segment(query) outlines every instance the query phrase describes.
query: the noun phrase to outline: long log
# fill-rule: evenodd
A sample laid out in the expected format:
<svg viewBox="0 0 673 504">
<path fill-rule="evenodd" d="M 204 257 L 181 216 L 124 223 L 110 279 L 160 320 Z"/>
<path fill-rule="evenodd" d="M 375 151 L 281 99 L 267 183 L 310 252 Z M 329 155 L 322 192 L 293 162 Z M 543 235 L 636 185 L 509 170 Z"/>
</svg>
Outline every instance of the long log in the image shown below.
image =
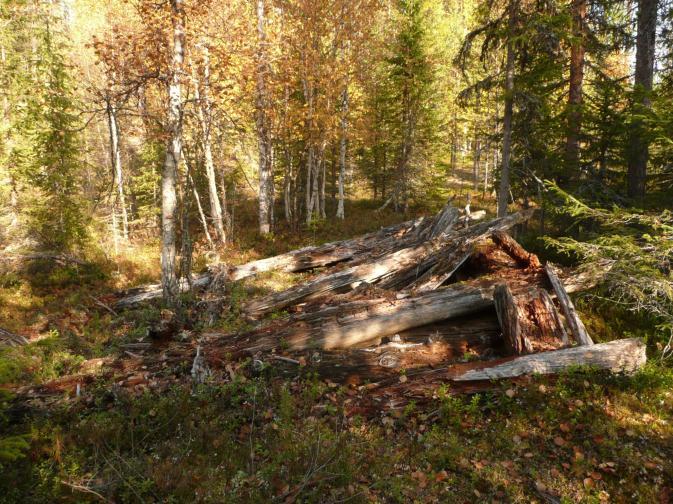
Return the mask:
<svg viewBox="0 0 673 504">
<path fill-rule="evenodd" d="M 211 271 L 193 276 L 192 288 L 199 289 L 207 287 L 216 276 L 223 276 L 226 281 L 237 281 L 269 271 L 300 272 L 347 261 L 358 262 L 352 260 L 358 256 L 364 261 L 420 241 L 424 230 L 437 227 L 436 219 L 420 218 L 383 228 L 356 238 L 327 243 L 319 246 L 311 246 L 291 251 L 287 253 L 253 261 L 237 266 L 213 265 Z M 127 290 L 124 296 L 115 303 L 115 308 L 123 309 L 145 302 L 160 298 L 163 292 L 159 283 Z M 443 228 L 439 226 L 443 233 L 448 233 L 458 220 L 457 216 L 453 221 L 444 219 Z M 181 292 L 187 292 L 190 286 L 184 281 L 179 285 Z M 445 209 L 439 214 L 454 215 L 450 209 Z"/>
<path fill-rule="evenodd" d="M 593 345 L 593 341 L 587 332 L 585 327 L 578 314 L 563 284 L 559 278 L 555 268 L 551 263 L 547 263 L 545 267 L 545 271 L 557 297 L 560 307 L 572 334 L 579 345 Z"/>
<path fill-rule="evenodd" d="M 451 253 L 452 249 L 467 246 L 482 239 L 496 229 L 508 229 L 530 218 L 534 214 L 531 209 L 433 239 L 417 246 L 408 247 L 386 255 L 373 261 L 349 268 L 339 272 L 320 276 L 311 282 L 260 298 L 247 304 L 244 309 L 250 315 L 257 316 L 274 311 L 283 309 L 289 306 L 330 293 L 351 290 L 365 282 L 370 283 L 382 282 L 384 288 L 400 287 L 414 281 L 443 256 Z"/>
<path fill-rule="evenodd" d="M 642 340 L 637 338 L 631 338 L 587 346 L 581 346 L 522 356 L 506 362 L 501 362 L 482 369 L 473 369 L 453 378 L 457 381 L 490 380 L 502 379 L 534 374 L 556 374 L 571 367 L 583 365 L 596 367 L 614 372 L 632 373 L 646 364 L 646 347 Z"/>
<path fill-rule="evenodd" d="M 267 258 L 253 261 L 237 266 L 229 267 L 222 265 L 214 265 L 211 271 L 193 276 L 192 287 L 198 289 L 207 287 L 216 275 L 223 275 L 227 281 L 238 281 L 265 272 L 276 270 L 288 272 L 299 272 L 345 261 L 352 259 L 354 255 L 370 250 L 380 242 L 387 239 L 402 240 L 402 244 L 409 239 L 416 239 L 416 233 L 423 220 L 418 219 L 391 226 L 382 229 L 350 240 L 343 240 L 318 246 L 311 246 Z M 126 308 L 161 297 L 162 291 L 160 283 L 127 290 L 125 296 L 114 304 L 117 309 Z M 189 289 L 189 285 L 183 281 L 180 285 L 181 292 L 185 292 Z"/>
<path fill-rule="evenodd" d="M 492 306 L 492 289 L 472 286 L 454 286 L 420 296 L 396 300 L 381 299 L 364 303 L 350 304 L 344 310 L 340 307 L 330 307 L 315 313 L 298 316 L 277 324 L 272 324 L 245 334 L 233 337 L 218 333 L 206 334 L 206 338 L 215 340 L 213 345 L 221 350 L 234 356 L 254 355 L 258 352 L 267 352 L 281 347 L 293 351 L 312 349 L 330 350 L 365 346 L 383 338 L 422 326 L 478 312 Z"/>
</svg>

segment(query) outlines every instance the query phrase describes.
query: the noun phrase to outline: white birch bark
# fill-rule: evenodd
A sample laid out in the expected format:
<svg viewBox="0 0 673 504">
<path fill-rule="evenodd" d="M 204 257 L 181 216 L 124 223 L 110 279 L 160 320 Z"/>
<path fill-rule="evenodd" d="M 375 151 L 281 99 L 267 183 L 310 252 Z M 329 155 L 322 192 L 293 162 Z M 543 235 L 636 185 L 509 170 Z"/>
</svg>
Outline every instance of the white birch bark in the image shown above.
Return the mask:
<svg viewBox="0 0 673 504">
<path fill-rule="evenodd" d="M 176 220 L 177 198 L 176 194 L 177 172 L 182 150 L 182 117 L 183 109 L 181 80 L 184 60 L 184 46 L 185 38 L 183 0 L 171 0 L 173 31 L 173 43 L 170 68 L 169 101 L 167 113 L 167 125 L 168 139 L 162 175 L 162 250 L 161 259 L 162 281 L 162 290 L 165 302 L 170 305 L 174 303 L 179 290 L 176 272 Z"/>
<path fill-rule="evenodd" d="M 199 82 L 195 87 L 196 100 L 200 102 L 197 108 L 202 131 L 204 155 L 204 163 L 207 177 L 211 219 L 215 227 L 218 240 L 222 245 L 226 244 L 227 237 L 224 225 L 223 214 L 223 210 L 219 199 L 212 150 L 211 133 L 212 115 L 212 111 L 209 92 L 210 76 L 209 53 L 208 47 L 202 44 L 203 66 L 203 75 L 200 84 L 203 91 L 199 91 Z"/>
<path fill-rule="evenodd" d="M 129 236 L 129 232 L 128 217 L 125 199 L 123 179 L 123 171 L 121 157 L 121 152 L 118 126 L 115 107 L 109 102 L 107 104 L 107 110 L 109 133 L 110 139 L 111 157 L 117 189 L 118 199 L 121 209 L 123 236 L 124 240 L 128 242 Z"/>
<path fill-rule="evenodd" d="M 261 234 L 268 234 L 271 230 L 272 219 L 273 191 L 273 180 L 271 150 L 266 109 L 268 102 L 266 86 L 266 75 L 268 68 L 266 49 L 265 16 L 265 0 L 257 0 L 256 5 L 258 41 L 257 56 L 256 109 L 256 121 L 259 149 L 259 229 Z"/>
<path fill-rule="evenodd" d="M 342 101 L 341 135 L 340 142 L 340 153 L 338 187 L 338 203 L 336 217 L 343 220 L 345 218 L 344 201 L 345 192 L 344 189 L 346 170 L 347 140 L 348 128 L 349 93 L 347 88 L 343 90 Z"/>
</svg>

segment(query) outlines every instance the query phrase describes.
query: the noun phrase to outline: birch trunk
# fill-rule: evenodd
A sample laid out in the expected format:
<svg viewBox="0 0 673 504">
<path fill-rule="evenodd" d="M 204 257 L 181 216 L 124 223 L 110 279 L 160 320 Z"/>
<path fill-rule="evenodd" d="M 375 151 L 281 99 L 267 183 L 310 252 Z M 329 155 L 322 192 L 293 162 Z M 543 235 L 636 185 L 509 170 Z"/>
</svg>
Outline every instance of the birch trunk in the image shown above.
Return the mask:
<svg viewBox="0 0 673 504">
<path fill-rule="evenodd" d="M 196 98 L 200 103 L 197 109 L 202 132 L 204 155 L 204 161 L 208 185 L 211 219 L 215 227 L 218 240 L 222 245 L 226 244 L 227 237 L 224 224 L 223 211 L 218 194 L 215 170 L 212 152 L 211 137 L 212 112 L 209 91 L 210 66 L 209 63 L 209 51 L 206 45 L 202 46 L 203 62 L 203 76 L 201 81 L 202 93 L 199 92 L 199 82 L 195 87 Z M 213 245 L 209 238 L 209 242 Z"/>
<path fill-rule="evenodd" d="M 268 234 L 271 230 L 272 222 L 273 188 L 272 155 L 269 134 L 268 119 L 266 113 L 268 102 L 266 86 L 266 75 L 268 71 L 268 64 L 266 50 L 265 15 L 265 0 L 256 0 L 258 42 L 257 57 L 256 108 L 256 121 L 259 149 L 259 229 L 261 234 Z"/>
<path fill-rule="evenodd" d="M 339 172 L 338 185 L 338 203 L 336 217 L 340 219 L 345 219 L 344 198 L 345 193 L 344 189 L 346 170 L 347 141 L 348 129 L 349 92 L 347 88 L 343 90 L 342 103 L 341 133 L 340 144 Z"/>
<path fill-rule="evenodd" d="M 121 151 L 119 137 L 119 130 L 117 122 L 116 111 L 112 104 L 108 102 L 107 107 L 108 125 L 110 138 L 111 156 L 116 183 L 119 202 L 121 209 L 123 236 L 124 240 L 128 241 L 129 235 L 128 217 L 125 199 L 123 179 L 123 173 L 121 157 Z"/>
<path fill-rule="evenodd" d="M 181 77 L 184 60 L 184 44 L 185 38 L 183 0 L 172 0 L 173 44 L 170 67 L 169 100 L 167 115 L 167 126 L 168 140 L 162 175 L 162 252 L 161 259 L 162 281 L 162 288 L 164 299 L 169 305 L 174 303 L 179 290 L 176 272 L 176 219 L 177 199 L 176 194 L 177 172 L 182 150 L 182 118 L 183 110 Z"/>
</svg>

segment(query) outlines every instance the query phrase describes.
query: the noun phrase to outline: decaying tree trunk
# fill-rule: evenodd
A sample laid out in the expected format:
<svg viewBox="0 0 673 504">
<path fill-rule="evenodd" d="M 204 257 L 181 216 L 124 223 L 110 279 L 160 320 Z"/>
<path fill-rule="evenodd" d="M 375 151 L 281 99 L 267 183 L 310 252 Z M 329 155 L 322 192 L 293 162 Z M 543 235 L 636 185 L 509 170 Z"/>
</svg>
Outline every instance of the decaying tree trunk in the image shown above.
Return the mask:
<svg viewBox="0 0 673 504">
<path fill-rule="evenodd" d="M 509 361 L 491 363 L 482 369 L 471 370 L 453 378 L 457 381 L 488 380 L 512 378 L 524 375 L 537 374 L 555 374 L 572 367 L 580 365 L 592 366 L 616 372 L 633 373 L 646 363 L 646 347 L 642 340 L 637 338 L 619 340 L 588 346 L 582 346 L 522 356 Z"/>
<path fill-rule="evenodd" d="M 477 312 L 493 306 L 491 287 L 457 286 L 419 296 L 393 300 L 385 298 L 356 301 L 328 307 L 317 311 L 293 316 L 280 324 L 272 324 L 237 337 L 222 339 L 227 335 L 215 333 L 206 336 L 218 338 L 217 345 L 221 350 L 236 355 L 253 355 L 258 352 L 266 352 L 281 347 L 288 350 L 297 351 L 312 349 L 330 350 L 365 346 L 372 342 L 407 330 Z"/>
<path fill-rule="evenodd" d="M 579 345 L 593 345 L 593 341 L 588 334 L 584 325 L 578 315 L 565 287 L 559 278 L 553 265 L 549 263 L 545 266 L 545 270 L 556 295 L 563 314 L 573 336 Z"/>
<path fill-rule="evenodd" d="M 536 268 L 541 268 L 542 266 L 537 256 L 534 254 L 528 252 L 515 240 L 507 233 L 505 231 L 497 230 L 492 233 L 492 240 L 497 244 L 510 256 L 525 267 Z"/>
<path fill-rule="evenodd" d="M 508 347 L 512 353 L 519 355 L 526 353 L 532 353 L 533 349 L 532 345 L 528 337 L 527 324 L 523 321 L 524 317 L 520 305 L 514 297 L 506 284 L 499 284 L 495 289 L 493 298 L 496 311 L 502 328 L 503 336 Z"/>
</svg>

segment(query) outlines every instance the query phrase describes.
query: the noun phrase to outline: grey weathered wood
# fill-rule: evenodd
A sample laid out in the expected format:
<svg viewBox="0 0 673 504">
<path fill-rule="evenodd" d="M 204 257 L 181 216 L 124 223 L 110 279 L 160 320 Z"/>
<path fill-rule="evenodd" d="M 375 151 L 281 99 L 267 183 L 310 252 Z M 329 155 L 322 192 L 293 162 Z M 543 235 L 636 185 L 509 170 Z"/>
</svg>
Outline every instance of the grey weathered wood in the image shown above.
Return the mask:
<svg viewBox="0 0 673 504">
<path fill-rule="evenodd" d="M 545 270 L 556 295 L 563 314 L 573 336 L 579 345 L 593 345 L 593 341 L 587 332 L 585 327 L 580 318 L 563 284 L 559 278 L 555 268 L 551 263 L 546 263 Z"/>
<path fill-rule="evenodd" d="M 193 288 L 203 288 L 208 286 L 216 275 L 222 274 L 229 281 L 237 281 L 270 271 L 299 272 L 351 260 L 356 256 L 365 256 L 375 250 L 382 250 L 382 254 L 396 247 L 400 248 L 418 240 L 417 231 L 422 224 L 422 218 L 383 228 L 377 231 L 352 239 L 332 242 L 318 246 L 306 247 L 275 256 L 249 262 L 242 265 L 229 267 L 222 265 L 213 266 L 213 271 L 192 276 Z M 162 291 L 159 283 L 128 290 L 125 296 L 114 303 L 117 309 L 126 308 L 161 297 Z M 178 286 L 184 293 L 188 287 L 185 283 Z"/>
<path fill-rule="evenodd" d="M 21 335 L 13 333 L 4 329 L 0 328 L 0 343 L 9 346 L 21 346 L 25 345 L 29 343 L 28 339 Z"/>
<path fill-rule="evenodd" d="M 558 336 L 564 346 L 569 344 L 568 334 L 563 324 L 559 314 L 549 294 L 546 290 L 541 289 L 539 299 L 543 303 L 545 308 L 551 319 L 553 330 Z"/>
<path fill-rule="evenodd" d="M 481 369 L 472 369 L 452 379 L 459 381 L 487 380 L 502 379 L 534 374 L 555 374 L 572 367 L 581 365 L 592 366 L 616 372 L 632 373 L 646 364 L 646 346 L 639 338 L 631 338 L 587 346 L 587 345 L 521 356 L 512 360 Z"/>
<path fill-rule="evenodd" d="M 507 285 L 503 283 L 496 286 L 493 296 L 494 305 L 496 310 L 506 344 L 513 353 L 519 355 L 526 353 L 531 353 L 533 350 L 532 344 L 523 330 L 519 310 L 515 299 L 511 291 Z"/>
<path fill-rule="evenodd" d="M 216 338 L 218 347 L 232 355 L 249 354 L 272 350 L 281 346 L 290 350 L 351 348 L 365 345 L 374 340 L 426 325 L 481 311 L 492 306 L 492 289 L 488 287 L 452 286 L 441 290 L 397 300 L 382 299 L 353 302 L 291 317 L 283 324 L 266 327 L 235 337 L 224 338 L 225 334 L 211 333 L 205 336 L 211 339 Z"/>
</svg>

